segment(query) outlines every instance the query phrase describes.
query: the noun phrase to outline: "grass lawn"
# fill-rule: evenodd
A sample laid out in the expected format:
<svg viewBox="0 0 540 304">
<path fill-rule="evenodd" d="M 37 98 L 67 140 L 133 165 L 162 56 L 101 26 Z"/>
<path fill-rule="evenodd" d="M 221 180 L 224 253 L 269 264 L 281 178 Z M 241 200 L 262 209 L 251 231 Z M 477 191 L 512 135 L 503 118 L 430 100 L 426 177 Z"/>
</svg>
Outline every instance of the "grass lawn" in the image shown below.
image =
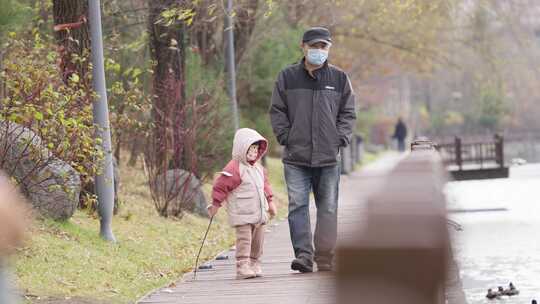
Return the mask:
<svg viewBox="0 0 540 304">
<path fill-rule="evenodd" d="M 208 219 L 192 215 L 185 215 L 181 220 L 167 219 L 158 216 L 152 203 L 143 171 L 140 167 L 134 168 L 121 165 L 121 175 L 120 198 L 122 202 L 121 212 L 113 219 L 113 231 L 119 243 L 113 244 L 103 241 L 99 237 L 99 222 L 96 216 L 79 210 L 68 222 L 36 221 L 30 230 L 28 243 L 18 253 L 13 262 L 13 267 L 18 280 L 18 285 L 27 296 L 28 301 L 36 301 L 34 296 L 64 298 L 88 298 L 102 300 L 108 303 L 131 303 L 150 291 L 174 281 L 192 269 L 200 242 L 208 223 Z M 215 220 L 202 254 L 202 259 L 207 260 L 234 244 L 234 234 L 226 222 L 226 213 L 222 209 Z M 280 159 L 268 159 L 268 170 L 278 203 L 285 198 L 282 165 Z M 278 217 L 283 218 L 286 214 L 286 209 L 281 206 Z M 206 185 L 205 190 L 209 191 L 210 187 Z"/>
</svg>

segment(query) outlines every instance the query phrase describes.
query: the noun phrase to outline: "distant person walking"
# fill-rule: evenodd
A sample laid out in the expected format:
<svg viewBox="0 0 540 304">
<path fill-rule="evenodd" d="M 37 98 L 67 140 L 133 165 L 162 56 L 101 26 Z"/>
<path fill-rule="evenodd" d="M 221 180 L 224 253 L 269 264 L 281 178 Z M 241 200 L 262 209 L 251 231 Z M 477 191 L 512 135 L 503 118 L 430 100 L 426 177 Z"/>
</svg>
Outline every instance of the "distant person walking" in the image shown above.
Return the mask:
<svg viewBox="0 0 540 304">
<path fill-rule="evenodd" d="M 393 138 L 397 140 L 398 147 L 398 151 L 402 152 L 405 151 L 405 140 L 407 136 L 407 128 L 401 117 L 399 117 L 397 123 L 396 122 L 394 133 L 392 137 Z"/>
<path fill-rule="evenodd" d="M 286 68 L 280 72 L 273 91 L 270 112 L 271 123 L 278 142 L 284 146 L 283 158 L 285 178 L 287 186 L 289 202 L 289 212 L 288 217 L 291 239 L 295 257 L 291 264 L 291 268 L 304 273 L 313 271 L 314 259 L 319 271 L 328 271 L 333 269 L 334 248 L 336 243 L 337 233 L 338 190 L 340 175 L 340 147 L 345 147 L 350 143 L 356 118 L 354 94 L 348 77 L 345 72 L 328 63 L 327 59 L 332 43 L 330 33 L 326 28 L 316 27 L 308 30 L 304 33 L 301 45 L 304 56 L 301 61 Z M 313 191 L 317 213 L 317 217 L 314 238 L 312 236 L 309 211 L 309 194 Z"/>
</svg>

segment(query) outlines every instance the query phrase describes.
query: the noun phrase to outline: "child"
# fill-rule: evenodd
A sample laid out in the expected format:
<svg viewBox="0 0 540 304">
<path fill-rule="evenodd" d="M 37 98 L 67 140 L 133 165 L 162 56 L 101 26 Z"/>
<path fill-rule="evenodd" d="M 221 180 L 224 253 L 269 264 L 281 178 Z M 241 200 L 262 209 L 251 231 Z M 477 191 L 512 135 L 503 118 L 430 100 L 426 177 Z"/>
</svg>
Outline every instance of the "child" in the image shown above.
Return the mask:
<svg viewBox="0 0 540 304">
<path fill-rule="evenodd" d="M 226 166 L 215 181 L 213 187 L 212 196 L 213 202 L 208 208 L 209 215 L 214 216 L 225 200 L 229 219 L 230 225 L 236 229 L 236 267 L 238 280 L 262 276 L 262 272 L 260 264 L 260 258 L 262 254 L 264 233 L 264 226 L 269 220 L 267 212 L 273 217 L 277 210 L 272 200 L 272 192 L 264 169 L 258 161 L 267 152 L 268 141 L 253 129 L 243 128 L 236 132 L 233 143 L 232 159 Z"/>
</svg>

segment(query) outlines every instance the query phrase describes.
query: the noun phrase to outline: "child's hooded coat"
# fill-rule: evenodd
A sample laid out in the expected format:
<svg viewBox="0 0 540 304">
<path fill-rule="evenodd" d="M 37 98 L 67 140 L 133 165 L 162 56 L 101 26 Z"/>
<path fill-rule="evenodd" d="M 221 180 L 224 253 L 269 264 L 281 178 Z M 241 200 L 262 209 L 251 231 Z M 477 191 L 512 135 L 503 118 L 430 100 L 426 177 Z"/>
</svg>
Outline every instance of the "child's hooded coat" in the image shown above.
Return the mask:
<svg viewBox="0 0 540 304">
<path fill-rule="evenodd" d="M 229 217 L 229 222 L 231 226 L 236 226 L 248 224 L 265 224 L 268 220 L 268 216 L 267 211 L 272 200 L 272 193 L 267 179 L 265 170 L 259 162 L 260 158 L 266 153 L 268 144 L 267 140 L 256 131 L 248 128 L 244 128 L 237 131 L 233 140 L 232 159 L 223 170 L 214 183 L 212 196 L 214 205 L 219 206 L 225 201 Z M 253 162 L 247 161 L 247 152 L 250 146 L 255 143 L 259 143 L 259 151 L 257 160 Z"/>
</svg>

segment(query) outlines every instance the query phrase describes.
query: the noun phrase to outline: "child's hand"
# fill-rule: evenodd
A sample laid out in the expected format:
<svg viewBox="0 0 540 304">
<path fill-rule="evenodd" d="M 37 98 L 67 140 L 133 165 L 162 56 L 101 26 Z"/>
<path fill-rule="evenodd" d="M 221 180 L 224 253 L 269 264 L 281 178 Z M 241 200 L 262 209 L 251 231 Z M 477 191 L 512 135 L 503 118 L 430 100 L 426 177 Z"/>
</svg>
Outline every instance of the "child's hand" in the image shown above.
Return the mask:
<svg viewBox="0 0 540 304">
<path fill-rule="evenodd" d="M 214 217 L 217 213 L 219 209 L 219 207 L 217 207 L 212 204 L 207 206 L 207 211 L 210 217 Z"/>
<path fill-rule="evenodd" d="M 271 217 L 272 218 L 276 216 L 277 214 L 277 208 L 275 204 L 271 203 L 270 205 L 269 203 L 269 209 L 268 211 Z"/>
</svg>

